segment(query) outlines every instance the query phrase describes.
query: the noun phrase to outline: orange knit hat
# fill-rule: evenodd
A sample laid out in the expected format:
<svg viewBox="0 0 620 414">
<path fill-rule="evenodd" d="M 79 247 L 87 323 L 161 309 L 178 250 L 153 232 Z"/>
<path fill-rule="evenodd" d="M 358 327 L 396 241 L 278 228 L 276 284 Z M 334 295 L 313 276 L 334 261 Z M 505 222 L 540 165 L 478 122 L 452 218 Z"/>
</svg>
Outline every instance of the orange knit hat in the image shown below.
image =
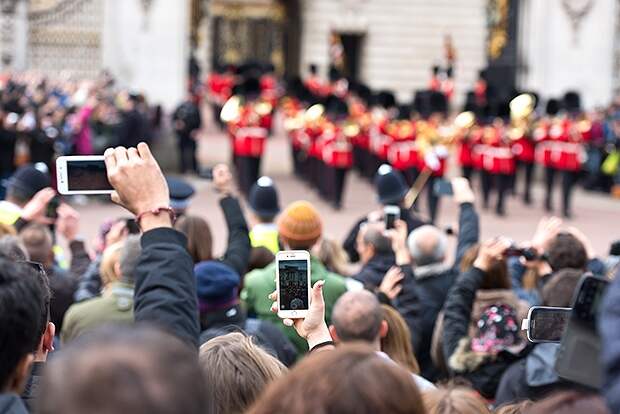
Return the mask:
<svg viewBox="0 0 620 414">
<path fill-rule="evenodd" d="M 278 221 L 278 228 L 279 234 L 283 241 L 292 248 L 311 247 L 320 237 L 322 233 L 322 222 L 319 214 L 312 204 L 306 201 L 298 201 L 289 205 L 281 214 Z"/>
</svg>

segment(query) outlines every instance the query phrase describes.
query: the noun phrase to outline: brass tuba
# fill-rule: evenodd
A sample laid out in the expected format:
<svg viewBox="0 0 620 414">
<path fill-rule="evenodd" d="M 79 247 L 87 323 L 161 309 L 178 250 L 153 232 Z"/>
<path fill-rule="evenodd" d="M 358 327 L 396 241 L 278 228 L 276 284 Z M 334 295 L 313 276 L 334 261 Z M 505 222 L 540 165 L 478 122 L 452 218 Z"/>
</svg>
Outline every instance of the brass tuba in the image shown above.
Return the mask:
<svg viewBox="0 0 620 414">
<path fill-rule="evenodd" d="M 241 100 L 239 96 L 235 95 L 228 99 L 222 108 L 220 115 L 220 119 L 225 123 L 233 122 L 240 118 L 241 110 Z"/>
<path fill-rule="evenodd" d="M 510 140 L 518 140 L 526 134 L 531 125 L 531 115 L 533 114 L 535 107 L 535 98 L 530 94 L 524 93 L 526 94 L 521 94 L 511 100 L 509 104 L 510 109 L 511 127 L 507 134 Z"/>
</svg>

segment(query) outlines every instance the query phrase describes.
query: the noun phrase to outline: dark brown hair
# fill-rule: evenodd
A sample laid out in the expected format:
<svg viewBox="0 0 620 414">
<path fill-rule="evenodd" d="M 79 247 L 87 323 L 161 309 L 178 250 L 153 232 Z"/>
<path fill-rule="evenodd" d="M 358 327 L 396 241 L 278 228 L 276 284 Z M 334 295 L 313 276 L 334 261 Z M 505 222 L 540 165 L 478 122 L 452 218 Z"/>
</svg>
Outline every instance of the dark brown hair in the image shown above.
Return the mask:
<svg viewBox="0 0 620 414">
<path fill-rule="evenodd" d="M 212 235 L 210 227 L 206 220 L 200 217 L 194 216 L 181 216 L 175 224 L 175 228 L 187 237 L 187 247 L 189 252 L 193 259 L 194 263 L 198 263 L 202 261 L 207 261 L 213 259 L 212 249 L 213 243 Z"/>
<path fill-rule="evenodd" d="M 599 395 L 592 393 L 586 393 L 575 391 L 560 392 L 533 404 L 522 413 L 527 414 L 581 414 L 585 413 L 592 414 L 609 414 L 610 412 L 603 398 Z"/>
<path fill-rule="evenodd" d="M 384 318 L 388 325 L 388 332 L 386 336 L 381 339 L 381 350 L 387 354 L 393 360 L 415 374 L 420 374 L 420 368 L 417 360 L 414 354 L 411 341 L 411 333 L 409 328 L 400 313 L 390 306 L 385 304 L 381 306 L 383 310 Z"/>
<path fill-rule="evenodd" d="M 250 410 L 249 414 L 268 414 L 286 412 L 301 414 L 323 413 L 328 414 L 344 413 L 369 414 L 381 413 L 404 414 L 421 414 L 425 413 L 420 393 L 410 373 L 388 359 L 383 358 L 367 346 L 356 344 L 354 345 L 342 345 L 334 350 L 319 352 L 312 354 L 297 364 L 289 374 L 272 384 L 265 393 Z"/>
<path fill-rule="evenodd" d="M 511 289 L 511 282 L 508 271 L 506 261 L 502 259 L 500 260 L 494 260 L 489 269 L 485 274 L 479 289 L 485 290 L 498 289 Z M 475 244 L 468 249 L 463 256 L 460 266 L 461 274 L 471 268 L 478 255 L 480 247 L 480 244 Z"/>
<path fill-rule="evenodd" d="M 94 331 L 75 340 L 48 364 L 40 390 L 37 412 L 41 414 L 62 413 L 66 414 L 97 413 L 169 414 L 179 413 L 192 414 L 203 414 L 207 412 L 206 381 L 198 363 L 197 351 L 173 336 L 155 329 L 142 326 L 112 326 Z"/>
</svg>

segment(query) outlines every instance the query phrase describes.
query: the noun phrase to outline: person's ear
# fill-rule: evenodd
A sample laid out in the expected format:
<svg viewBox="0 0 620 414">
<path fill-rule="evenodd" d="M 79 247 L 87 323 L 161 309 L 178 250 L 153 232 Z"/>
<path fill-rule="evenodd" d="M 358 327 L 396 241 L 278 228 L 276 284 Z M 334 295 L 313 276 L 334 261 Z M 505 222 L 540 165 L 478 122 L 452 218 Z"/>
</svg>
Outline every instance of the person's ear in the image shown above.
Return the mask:
<svg viewBox="0 0 620 414">
<path fill-rule="evenodd" d="M 389 326 L 386 320 L 382 320 L 381 323 L 379 331 L 379 334 L 380 338 L 385 338 L 387 335 L 389 331 Z"/>
<path fill-rule="evenodd" d="M 330 325 L 329 328 L 330 335 L 335 343 L 339 343 L 340 341 L 339 339 L 335 328 L 334 325 Z"/>
<path fill-rule="evenodd" d="M 56 330 L 54 323 L 50 322 L 48 322 L 47 326 L 42 339 L 43 343 L 42 344 L 42 350 L 45 352 L 50 352 L 54 350 L 53 343 L 55 335 L 55 328 Z"/>
<path fill-rule="evenodd" d="M 25 386 L 27 380 L 29 376 L 31 367 L 35 357 L 33 353 L 28 353 L 19 361 L 8 384 L 9 390 L 18 394 L 21 394 Z"/>
</svg>

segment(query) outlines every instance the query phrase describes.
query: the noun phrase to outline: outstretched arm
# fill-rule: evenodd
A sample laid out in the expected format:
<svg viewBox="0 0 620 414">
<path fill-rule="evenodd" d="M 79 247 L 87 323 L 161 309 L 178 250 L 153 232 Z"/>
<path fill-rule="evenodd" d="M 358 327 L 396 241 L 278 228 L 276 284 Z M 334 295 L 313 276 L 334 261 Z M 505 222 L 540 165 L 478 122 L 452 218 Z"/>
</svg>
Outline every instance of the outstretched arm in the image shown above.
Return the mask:
<svg viewBox="0 0 620 414">
<path fill-rule="evenodd" d="M 192 260 L 186 248 L 186 240 L 184 236 L 172 229 L 172 218 L 164 209 L 169 207 L 169 194 L 166 182 L 157 163 L 146 144 L 140 143 L 137 149 L 120 147 L 106 150 L 105 159 L 109 180 L 115 190 L 112 195 L 112 200 L 121 205 L 140 218 L 139 223 L 144 233 L 141 240 L 142 251 L 136 273 L 136 284 L 134 306 L 135 322 L 148 322 L 158 325 L 198 347 L 200 330 L 195 281 L 193 274 Z"/>
</svg>

